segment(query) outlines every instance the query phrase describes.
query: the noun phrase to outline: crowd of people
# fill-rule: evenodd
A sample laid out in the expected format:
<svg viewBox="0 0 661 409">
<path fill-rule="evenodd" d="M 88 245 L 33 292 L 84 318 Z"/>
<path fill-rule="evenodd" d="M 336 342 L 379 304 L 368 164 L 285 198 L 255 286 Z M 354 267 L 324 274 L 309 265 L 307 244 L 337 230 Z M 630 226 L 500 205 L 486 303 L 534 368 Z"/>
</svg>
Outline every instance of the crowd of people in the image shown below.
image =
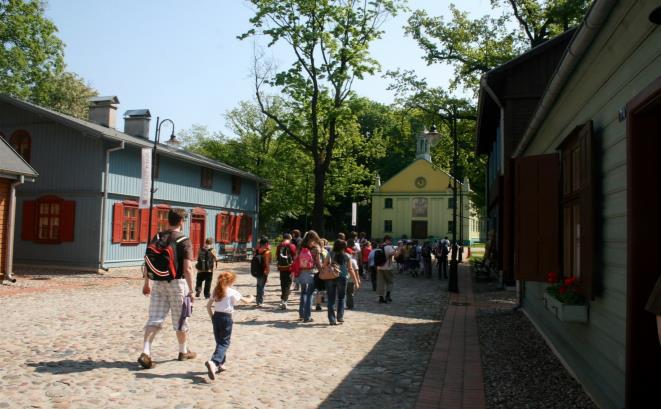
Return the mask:
<svg viewBox="0 0 661 409">
<path fill-rule="evenodd" d="M 198 355 L 187 347 L 188 323 L 194 299 L 203 296 L 207 299 L 207 311 L 212 321 L 216 347 L 210 359 L 205 362 L 209 378 L 213 380 L 219 372 L 223 371 L 232 331 L 234 307 L 240 303 L 254 303 L 258 309 L 264 305 L 265 290 L 273 265 L 277 268 L 280 282 L 280 309 L 288 309 L 292 293 L 298 291 L 298 320 L 302 323 L 313 323 L 312 306 L 319 312 L 326 303 L 328 324 L 332 326 L 344 323 L 346 310 L 356 309 L 355 295 L 364 281 L 369 281 L 381 305 L 393 302 L 394 281 L 397 273 L 431 278 L 435 264 L 439 279 L 447 278 L 450 243 L 447 237 L 437 242 L 401 240 L 394 244 L 391 237 L 387 235 L 381 240 L 368 240 L 366 233 L 351 232 L 347 236 L 340 232 L 331 243 L 311 229 L 302 235 L 298 229 L 285 234 L 273 248 L 267 236 L 259 240 L 251 262 L 251 274 L 256 280 L 256 296 L 243 297 L 233 286 L 237 276 L 231 271 L 220 272 L 212 292 L 211 287 L 214 266 L 217 258 L 212 239 L 207 239 L 194 261 L 191 241 L 181 232 L 186 212 L 182 209 L 171 209 L 168 215 L 169 229 L 158 233 L 149 243 L 145 257 L 143 294 L 150 296 L 149 318 L 145 326 L 143 350 L 137 362 L 145 369 L 152 368 L 151 345 L 169 312 L 179 344 L 178 360 L 193 359 Z M 193 288 L 193 274 L 196 270 L 198 275 Z"/>
</svg>

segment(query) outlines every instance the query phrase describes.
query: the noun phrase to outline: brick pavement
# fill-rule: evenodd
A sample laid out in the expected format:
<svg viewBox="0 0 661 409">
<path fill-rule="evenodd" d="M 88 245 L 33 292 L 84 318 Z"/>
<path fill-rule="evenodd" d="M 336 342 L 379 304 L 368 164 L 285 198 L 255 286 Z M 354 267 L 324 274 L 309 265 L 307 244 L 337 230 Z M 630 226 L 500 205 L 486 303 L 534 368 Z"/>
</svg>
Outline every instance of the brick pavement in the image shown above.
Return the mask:
<svg viewBox="0 0 661 409">
<path fill-rule="evenodd" d="M 450 302 L 444 317 L 415 406 L 416 409 L 452 409 L 456 408 L 475 409 L 485 408 L 485 399 L 484 384 L 477 328 L 475 298 L 473 293 L 470 266 L 466 264 L 459 264 L 458 281 L 460 293 L 450 295 Z"/>
</svg>

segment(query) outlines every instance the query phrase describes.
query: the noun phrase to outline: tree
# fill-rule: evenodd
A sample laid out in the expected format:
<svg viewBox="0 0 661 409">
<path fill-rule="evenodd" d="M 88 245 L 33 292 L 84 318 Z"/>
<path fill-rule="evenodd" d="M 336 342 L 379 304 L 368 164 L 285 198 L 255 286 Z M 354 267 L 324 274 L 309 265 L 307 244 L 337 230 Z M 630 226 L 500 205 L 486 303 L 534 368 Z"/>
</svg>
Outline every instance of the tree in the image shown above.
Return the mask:
<svg viewBox="0 0 661 409">
<path fill-rule="evenodd" d="M 45 17 L 43 3 L 38 0 L 0 0 L 0 62 L 0 93 L 5 93 L 66 113 L 79 117 L 87 117 L 87 99 L 91 96 L 96 95 L 96 91 L 91 88 L 77 75 L 65 71 L 64 56 L 64 44 L 57 36 L 57 28 L 54 23 Z"/>
<path fill-rule="evenodd" d="M 475 92 L 479 86 L 479 77 L 485 72 L 512 59 L 527 49 L 534 47 L 570 28 L 580 23 L 586 13 L 591 1 L 587 0 L 491 0 L 492 8 L 503 12 L 497 17 L 486 16 L 478 19 L 470 19 L 467 13 L 459 10 L 454 5 L 450 6 L 452 17 L 448 23 L 441 17 L 431 17 L 423 10 L 416 10 L 409 19 L 405 31 L 416 40 L 425 54 L 424 58 L 428 65 L 436 63 L 447 63 L 455 66 L 455 77 L 451 84 L 451 89 L 460 84 Z"/>
<path fill-rule="evenodd" d="M 269 46 L 283 42 L 292 53 L 293 62 L 288 69 L 276 72 L 272 69 L 255 70 L 255 84 L 257 101 L 262 112 L 275 122 L 286 137 L 297 144 L 312 161 L 314 180 L 314 202 L 312 214 L 312 226 L 321 232 L 325 231 L 324 220 L 327 174 L 334 160 L 339 137 L 355 128 L 348 122 L 353 117 L 347 107 L 354 80 L 361 79 L 367 74 L 373 74 L 379 67 L 378 62 L 369 56 L 369 44 L 381 36 L 380 25 L 385 18 L 396 13 L 402 6 L 399 0 L 376 0 L 360 2 L 353 0 L 250 0 L 256 9 L 255 14 L 250 20 L 254 28 L 238 37 L 242 39 L 258 35 L 263 35 L 270 38 Z M 273 112 L 262 96 L 264 85 L 279 89 L 286 108 L 283 115 Z"/>
</svg>

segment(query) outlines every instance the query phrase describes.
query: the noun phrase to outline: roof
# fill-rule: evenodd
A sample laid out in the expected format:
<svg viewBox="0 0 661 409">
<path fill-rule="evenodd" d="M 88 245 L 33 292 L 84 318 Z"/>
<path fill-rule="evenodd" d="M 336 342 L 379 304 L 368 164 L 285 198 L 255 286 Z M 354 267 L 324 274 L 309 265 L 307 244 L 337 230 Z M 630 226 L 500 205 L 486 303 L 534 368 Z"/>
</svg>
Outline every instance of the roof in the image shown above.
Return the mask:
<svg viewBox="0 0 661 409">
<path fill-rule="evenodd" d="M 130 145 L 142 148 L 145 147 L 153 147 L 153 141 L 143 138 L 134 136 L 84 120 L 48 109 L 32 103 L 15 98 L 5 94 L 0 94 L 0 102 L 5 102 L 17 107 L 37 114 L 71 128 L 76 129 L 87 135 L 117 142 L 124 142 Z M 180 148 L 173 147 L 167 144 L 159 143 L 158 148 L 159 154 L 192 163 L 203 165 L 209 168 L 264 184 L 269 181 L 251 173 L 238 169 L 217 161 L 213 160 L 201 155 L 192 153 Z"/>
<path fill-rule="evenodd" d="M 119 104 L 119 100 L 117 96 L 95 96 L 97 97 L 92 97 L 88 99 L 88 102 L 93 103 L 99 103 L 106 102 L 112 104 Z"/>
<path fill-rule="evenodd" d="M 127 110 L 124 114 L 124 118 L 130 117 L 134 117 L 132 118 L 139 117 L 144 117 L 151 118 L 150 110 L 146 109 L 136 109 L 134 110 Z"/>
<path fill-rule="evenodd" d="M 493 136 L 489 130 L 499 125 L 500 117 L 500 109 L 497 99 L 502 98 L 503 86 L 505 81 L 515 69 L 523 64 L 548 53 L 560 53 L 565 50 L 576 32 L 577 28 L 572 28 L 556 36 L 529 50 L 515 58 L 504 63 L 494 68 L 483 74 L 480 87 L 478 106 L 478 119 L 476 129 L 476 142 L 475 146 L 478 153 L 487 153 L 490 149 L 490 143 Z M 541 89 L 539 97 L 543 94 L 543 89 Z"/>
<path fill-rule="evenodd" d="M 38 176 L 38 173 L 22 158 L 4 138 L 0 137 L 0 174 L 16 176 L 24 176 L 30 178 L 34 178 Z"/>
</svg>

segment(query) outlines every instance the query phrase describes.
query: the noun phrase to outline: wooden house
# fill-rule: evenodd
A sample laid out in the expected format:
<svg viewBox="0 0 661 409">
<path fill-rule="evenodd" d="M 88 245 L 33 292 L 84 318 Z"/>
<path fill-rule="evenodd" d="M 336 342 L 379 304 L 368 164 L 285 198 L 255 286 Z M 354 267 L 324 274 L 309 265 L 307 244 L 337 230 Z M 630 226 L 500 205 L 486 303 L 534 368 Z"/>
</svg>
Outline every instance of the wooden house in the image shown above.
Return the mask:
<svg viewBox="0 0 661 409">
<path fill-rule="evenodd" d="M 139 209 L 138 202 L 141 186 L 141 149 L 153 147 L 153 141 L 148 139 L 150 116 L 149 110 L 126 111 L 124 133 L 115 129 L 118 99 L 114 97 L 98 97 L 91 100 L 89 121 L 82 120 L 4 95 L 0 95 L 0 131 L 20 145 L 18 151 L 42 176 L 36 182 L 18 191 L 14 260 L 16 264 L 24 264 L 94 270 L 141 265 L 148 236 L 148 209 Z M 183 207 L 189 212 L 184 232 L 190 236 L 196 252 L 207 237 L 213 237 L 222 250 L 253 247 L 258 215 L 259 189 L 266 181 L 254 175 L 162 142 L 158 147 L 155 168 L 155 186 L 152 231 L 164 229 L 167 224 L 167 212 L 170 207 Z"/>
<path fill-rule="evenodd" d="M 661 13 L 658 1 L 647 0 L 627 1 L 596 0 L 582 24 L 573 35 L 520 139 L 515 143 L 510 156 L 513 160 L 513 224 L 504 227 L 513 231 L 513 247 L 498 246 L 512 258 L 523 309 L 567 367 L 601 408 L 644 408 L 661 407 L 658 387 L 661 383 L 661 354 L 654 316 L 643 308 L 661 271 L 659 259 L 659 211 L 661 132 Z M 587 302 L 578 307 L 560 303 L 546 293 L 548 272 L 557 272 L 564 278 L 575 277 Z"/>
<path fill-rule="evenodd" d="M 12 273 L 13 249 L 13 243 L 15 220 L 16 198 L 16 189 L 26 182 L 34 182 L 38 174 L 12 147 L 4 134 L 0 133 L 0 274 L 4 280 L 11 279 Z M 19 142 L 20 134 L 13 139 L 19 150 L 23 147 Z"/>
</svg>

